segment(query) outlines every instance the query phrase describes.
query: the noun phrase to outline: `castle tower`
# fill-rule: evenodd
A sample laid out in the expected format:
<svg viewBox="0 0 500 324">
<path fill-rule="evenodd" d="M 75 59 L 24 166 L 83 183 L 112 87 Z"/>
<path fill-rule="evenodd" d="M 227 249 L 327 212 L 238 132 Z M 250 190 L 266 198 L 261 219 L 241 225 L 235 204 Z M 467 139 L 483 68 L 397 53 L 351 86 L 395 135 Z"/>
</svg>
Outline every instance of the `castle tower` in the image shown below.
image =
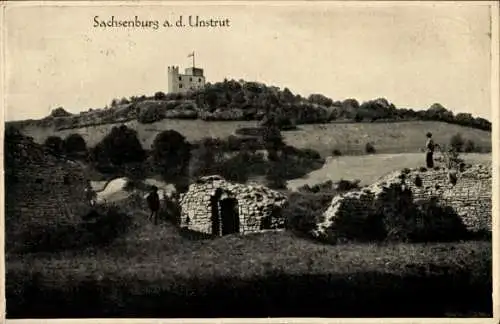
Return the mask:
<svg viewBox="0 0 500 324">
<path fill-rule="evenodd" d="M 180 79 L 179 72 L 179 68 L 175 66 L 169 66 L 168 69 L 168 92 L 171 93 L 175 93 L 179 92 L 179 77 Z"/>
<path fill-rule="evenodd" d="M 168 66 L 168 93 L 184 93 L 195 90 L 203 88 L 205 86 L 206 80 L 204 74 L 204 70 L 200 68 L 196 68 L 194 65 L 194 52 L 188 56 L 193 58 L 193 66 L 185 69 L 185 73 L 180 75 L 178 66 Z"/>
</svg>

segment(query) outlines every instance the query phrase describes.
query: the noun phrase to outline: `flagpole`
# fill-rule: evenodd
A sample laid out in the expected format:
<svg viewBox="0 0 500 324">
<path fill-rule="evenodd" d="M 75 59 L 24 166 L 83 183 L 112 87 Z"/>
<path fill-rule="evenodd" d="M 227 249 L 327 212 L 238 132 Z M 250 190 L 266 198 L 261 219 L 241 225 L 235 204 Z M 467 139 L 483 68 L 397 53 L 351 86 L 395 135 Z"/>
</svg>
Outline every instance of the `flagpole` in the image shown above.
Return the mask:
<svg viewBox="0 0 500 324">
<path fill-rule="evenodd" d="M 195 54 L 194 50 L 192 54 L 193 60 L 193 70 L 195 67 Z"/>
</svg>

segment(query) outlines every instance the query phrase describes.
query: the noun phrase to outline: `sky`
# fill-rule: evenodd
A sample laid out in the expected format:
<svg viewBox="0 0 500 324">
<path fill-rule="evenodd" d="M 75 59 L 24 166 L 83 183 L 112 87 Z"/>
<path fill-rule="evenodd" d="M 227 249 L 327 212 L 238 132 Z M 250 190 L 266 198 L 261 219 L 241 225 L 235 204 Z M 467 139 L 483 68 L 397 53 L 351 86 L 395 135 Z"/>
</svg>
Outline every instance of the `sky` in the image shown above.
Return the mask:
<svg viewBox="0 0 500 324">
<path fill-rule="evenodd" d="M 192 5 L 181 4 L 128 6 L 80 5 L 8 6 L 5 15 L 6 37 L 6 120 L 36 119 L 47 116 L 51 110 L 60 106 L 73 113 L 92 108 L 102 108 L 116 98 L 153 94 L 158 91 L 168 92 L 167 67 L 175 64 L 182 70 L 192 64 L 188 54 L 195 50 L 196 66 L 204 69 L 207 81 L 214 82 L 230 79 L 262 82 L 282 88 L 288 87 L 293 93 L 307 96 L 312 93 L 321 93 L 335 100 L 354 98 L 361 102 L 383 96 L 400 108 L 426 109 L 436 101 L 456 113 L 465 112 L 491 120 L 490 9 L 485 4 L 384 4 L 300 3 L 292 3 Z M 231 20 L 228 28 L 94 28 L 94 17 L 99 16 L 98 20 L 123 19 L 158 20 L 161 25 L 165 19 L 173 19 L 182 15 Z"/>
</svg>

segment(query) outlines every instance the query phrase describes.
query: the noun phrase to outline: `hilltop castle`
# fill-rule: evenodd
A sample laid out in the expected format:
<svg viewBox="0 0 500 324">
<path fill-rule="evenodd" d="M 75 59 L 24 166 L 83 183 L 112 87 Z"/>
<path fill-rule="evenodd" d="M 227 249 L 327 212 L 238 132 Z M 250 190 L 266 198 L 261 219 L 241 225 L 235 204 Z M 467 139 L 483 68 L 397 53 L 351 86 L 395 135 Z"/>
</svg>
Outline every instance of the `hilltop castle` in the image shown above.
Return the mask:
<svg viewBox="0 0 500 324">
<path fill-rule="evenodd" d="M 186 68 L 184 74 L 179 74 L 179 66 L 168 66 L 168 93 L 184 93 L 190 90 L 194 90 L 202 88 L 205 86 L 205 80 L 204 73 L 203 69 L 195 67 L 194 52 L 187 57 L 193 57 L 193 62 L 192 67 Z"/>
</svg>

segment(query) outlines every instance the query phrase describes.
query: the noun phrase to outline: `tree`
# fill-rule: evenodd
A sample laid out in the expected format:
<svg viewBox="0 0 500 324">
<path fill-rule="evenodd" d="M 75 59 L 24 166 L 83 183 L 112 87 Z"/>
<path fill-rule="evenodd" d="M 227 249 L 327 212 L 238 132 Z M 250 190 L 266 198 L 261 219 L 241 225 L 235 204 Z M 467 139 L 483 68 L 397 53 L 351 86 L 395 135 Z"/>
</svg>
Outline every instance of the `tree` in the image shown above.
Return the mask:
<svg viewBox="0 0 500 324">
<path fill-rule="evenodd" d="M 453 113 L 445 108 L 440 104 L 438 103 L 434 103 L 426 112 L 426 114 L 427 118 L 431 120 L 448 121 L 453 121 L 454 119 Z"/>
<path fill-rule="evenodd" d="M 129 104 L 130 102 L 127 98 L 123 97 L 119 102 L 120 106 L 121 105 Z"/>
<path fill-rule="evenodd" d="M 264 127 L 264 132 L 263 139 L 265 147 L 268 152 L 268 156 L 270 160 L 277 160 L 278 156 L 278 152 L 283 148 L 285 144 L 279 128 L 273 124 Z"/>
<path fill-rule="evenodd" d="M 469 153 L 476 151 L 476 147 L 474 142 L 472 140 L 468 139 L 465 143 L 463 148 L 464 152 Z"/>
<path fill-rule="evenodd" d="M 349 98 L 351 99 L 347 99 L 342 102 L 342 107 L 347 108 L 358 109 L 360 105 L 358 101 L 355 99 Z"/>
<path fill-rule="evenodd" d="M 154 99 L 157 100 L 165 100 L 166 98 L 166 94 L 163 92 L 159 91 L 154 94 Z"/>
<path fill-rule="evenodd" d="M 189 174 L 191 178 L 197 178 L 203 176 L 218 174 L 220 171 L 220 167 L 223 163 L 224 158 L 222 150 L 220 144 L 216 139 L 208 138 L 204 138 L 198 146 L 199 147 L 192 152 L 192 157 L 190 161 L 189 170 Z"/>
<path fill-rule="evenodd" d="M 327 106 L 327 107 L 332 105 L 333 104 L 333 100 L 321 94 L 311 94 L 308 99 L 311 103 L 315 103 L 319 105 Z"/>
<path fill-rule="evenodd" d="M 458 133 L 451 137 L 450 142 L 450 146 L 457 152 L 462 152 L 463 147 L 465 143 L 465 141 L 460 133 Z"/>
<path fill-rule="evenodd" d="M 55 117 L 68 117 L 72 115 L 68 112 L 62 107 L 59 107 L 53 110 L 52 109 L 50 116 Z"/>
<path fill-rule="evenodd" d="M 373 144 L 369 143 L 366 143 L 365 148 L 365 152 L 368 154 L 375 154 L 376 152 L 376 150 Z"/>
<path fill-rule="evenodd" d="M 160 171 L 163 177 L 167 179 L 184 175 L 189 165 L 190 155 L 190 143 L 186 141 L 185 137 L 179 133 L 173 130 L 167 130 L 158 134 L 154 140 L 152 146 L 152 156 L 154 164 Z"/>
<path fill-rule="evenodd" d="M 64 142 L 60 137 L 56 136 L 50 136 L 45 140 L 44 145 L 52 151 L 57 154 L 60 154 L 64 153 Z"/>
<path fill-rule="evenodd" d="M 86 152 L 87 150 L 86 142 L 80 134 L 73 133 L 64 139 L 64 147 L 65 151 L 69 154 L 80 153 Z"/>
<path fill-rule="evenodd" d="M 280 98 L 283 102 L 287 103 L 291 103 L 295 101 L 296 99 L 295 95 L 286 87 L 285 87 L 280 96 Z"/>
<path fill-rule="evenodd" d="M 233 181 L 241 183 L 245 183 L 248 179 L 248 165 L 251 158 L 250 152 L 244 147 L 238 154 L 226 161 L 224 163 L 221 169 L 221 173 L 224 178 L 230 181 Z"/>
<path fill-rule="evenodd" d="M 102 139 L 102 141 L 97 144 L 93 151 L 93 155 L 95 160 L 100 163 L 109 163 L 115 166 L 121 166 L 128 163 L 139 162 L 144 161 L 146 154 L 137 136 L 137 132 L 135 130 L 131 129 L 124 125 L 118 127 L 116 126 L 112 128 L 111 132 Z"/>
</svg>

